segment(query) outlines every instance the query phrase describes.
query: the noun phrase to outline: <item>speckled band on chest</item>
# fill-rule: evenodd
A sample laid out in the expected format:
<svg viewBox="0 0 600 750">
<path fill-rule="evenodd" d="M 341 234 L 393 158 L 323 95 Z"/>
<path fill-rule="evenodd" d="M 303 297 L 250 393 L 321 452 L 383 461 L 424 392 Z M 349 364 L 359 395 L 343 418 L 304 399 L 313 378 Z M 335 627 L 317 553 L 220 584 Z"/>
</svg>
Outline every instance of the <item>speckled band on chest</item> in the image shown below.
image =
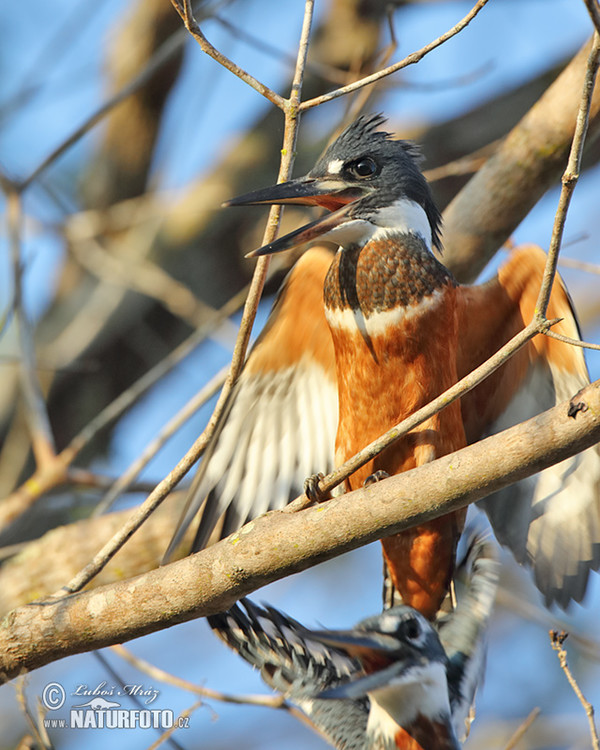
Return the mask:
<svg viewBox="0 0 600 750">
<path fill-rule="evenodd" d="M 359 310 L 366 315 L 414 305 L 445 285 L 457 286 L 450 272 L 424 247 L 420 238 L 408 234 L 403 236 L 401 242 L 396 239 L 383 239 L 370 242 L 363 246 L 350 246 L 337 254 L 326 277 L 324 288 L 325 307 L 332 310 L 350 309 Z"/>
</svg>

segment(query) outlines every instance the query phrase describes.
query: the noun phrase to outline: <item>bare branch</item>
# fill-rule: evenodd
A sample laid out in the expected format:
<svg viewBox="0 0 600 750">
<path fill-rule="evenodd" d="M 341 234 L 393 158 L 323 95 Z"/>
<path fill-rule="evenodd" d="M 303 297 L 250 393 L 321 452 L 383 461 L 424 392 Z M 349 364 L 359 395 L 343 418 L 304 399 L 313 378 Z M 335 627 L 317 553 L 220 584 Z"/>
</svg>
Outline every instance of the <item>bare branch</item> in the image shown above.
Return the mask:
<svg viewBox="0 0 600 750">
<path fill-rule="evenodd" d="M 584 0 L 584 2 L 596 29 L 596 33 L 600 35 L 600 7 L 598 4 L 597 0 Z"/>
<path fill-rule="evenodd" d="M 592 743 L 594 750 L 600 750 L 600 743 L 594 720 L 594 709 L 591 703 L 587 701 L 568 666 L 566 650 L 563 648 L 563 644 L 569 634 L 565 632 L 558 633 L 557 631 L 551 630 L 550 635 L 551 644 L 553 649 L 557 654 L 561 668 L 565 675 L 574 692 L 584 709 L 588 718 Z"/>
<path fill-rule="evenodd" d="M 142 72 L 116 94 L 103 104 L 78 127 L 33 170 L 30 175 L 19 183 L 19 188 L 21 192 L 28 188 L 43 172 L 67 151 L 119 104 L 145 84 L 154 74 L 181 46 L 183 42 L 182 35 L 176 33 L 166 40 L 153 55 Z"/>
<path fill-rule="evenodd" d="M 549 301 L 557 264 L 568 208 L 579 176 L 584 145 L 589 123 L 589 116 L 591 107 L 595 81 L 600 60 L 600 34 L 595 33 L 587 64 L 580 104 L 577 115 L 575 128 L 567 165 L 562 178 L 562 187 L 554 222 L 553 230 L 543 278 L 536 305 L 538 316 L 545 316 Z"/>
<path fill-rule="evenodd" d="M 68 480 L 68 468 L 77 456 L 100 430 L 105 428 L 128 408 L 183 359 L 203 340 L 213 331 L 215 325 L 226 318 L 238 309 L 245 292 L 243 290 L 230 300 L 182 343 L 103 410 L 82 429 L 60 453 L 39 466 L 29 479 L 9 496 L 5 498 L 0 506 L 0 529 L 6 527 L 27 510 L 43 494 Z M 206 444 L 205 437 L 201 436 L 195 444 L 196 448 L 199 452 L 194 459 L 198 460 Z M 186 470 L 178 479 L 182 478 L 194 462 Z"/>
<path fill-rule="evenodd" d="M 187 718 L 199 708 L 203 705 L 203 701 L 197 701 L 188 708 L 183 710 L 177 717 L 173 723 L 172 726 L 165 730 L 159 738 L 146 749 L 149 750 L 156 750 L 167 741 L 172 741 L 171 736 L 178 728 L 184 724 L 183 719 Z"/>
<path fill-rule="evenodd" d="M 22 204 L 21 196 L 14 187 L 10 186 L 7 190 L 7 219 L 12 261 L 14 292 L 14 312 L 17 325 L 20 350 L 20 359 L 21 381 L 32 445 L 37 465 L 42 466 L 51 461 L 55 454 L 54 439 L 40 383 L 38 379 L 32 330 L 24 306 L 22 283 L 22 250 L 21 246 Z"/>
<path fill-rule="evenodd" d="M 337 89 L 327 94 L 300 103 L 300 110 L 304 111 L 345 95 L 376 82 L 402 69 L 418 62 L 430 52 L 441 45 L 464 29 L 483 8 L 489 0 L 479 0 L 464 18 L 449 30 L 433 41 L 406 57 L 401 61 L 386 68 L 352 83 Z"/>
<path fill-rule="evenodd" d="M 112 651 L 128 663 L 154 680 L 168 684 L 202 697 L 228 703 L 260 706 L 279 709 L 283 708 L 288 709 L 289 707 L 283 696 L 253 695 L 242 695 L 225 693 L 201 686 L 172 674 L 135 655 L 122 645 L 118 644 L 111 647 Z"/>
<path fill-rule="evenodd" d="M 600 350 L 600 344 L 595 344 L 588 342 L 582 341 L 578 339 L 574 339 L 564 335 L 558 333 L 550 330 L 544 332 L 545 335 L 571 345 L 593 350 Z"/>
<path fill-rule="evenodd" d="M 171 0 L 173 6 L 184 22 L 186 28 L 196 40 L 204 53 L 205 53 L 279 108 L 283 110 L 286 104 L 285 99 L 252 76 L 210 44 L 202 32 L 192 13 L 191 5 L 188 0 Z"/>
<path fill-rule="evenodd" d="M 5 680 L 65 656 L 120 642 L 190 619 L 226 609 L 237 599 L 268 583 L 358 547 L 467 505 L 513 482 L 530 475 L 589 447 L 600 439 L 600 381 L 580 391 L 577 402 L 586 405 L 571 419 L 568 401 L 524 423 L 420 467 L 297 513 L 272 512 L 251 522 L 235 534 L 205 550 L 134 579 L 63 598 L 34 603 L 12 611 L 4 620 L 0 632 L 0 672 Z"/>
<path fill-rule="evenodd" d="M 600 265 L 586 262 L 571 258 L 560 257 L 559 266 L 571 268 L 595 275 L 600 275 Z"/>
<path fill-rule="evenodd" d="M 461 282 L 473 282 L 491 257 L 498 250 L 543 194 L 563 173 L 572 142 L 581 101 L 581 86 L 586 74 L 591 44 L 586 44 L 544 94 L 505 138 L 495 153 L 457 195 L 444 212 L 444 261 Z M 591 101 L 589 135 L 594 138 L 600 131 L 600 92 L 597 88 Z"/>
<path fill-rule="evenodd" d="M 150 442 L 142 453 L 120 476 L 94 510 L 93 515 L 99 515 L 107 511 L 118 497 L 129 488 L 131 484 L 139 475 L 144 468 L 173 434 L 195 414 L 200 407 L 206 403 L 224 383 L 229 368 L 225 367 L 220 371 L 174 416 L 154 439 Z"/>
<path fill-rule="evenodd" d="M 517 351 L 548 325 L 546 321 L 539 329 L 538 322 L 534 321 L 517 334 L 489 359 L 425 406 L 418 410 L 371 443 L 319 481 L 315 494 L 324 496 L 335 487 L 390 445 L 475 387 L 501 366 Z M 305 496 L 300 496 L 289 506 L 292 511 L 305 506 L 308 500 Z"/>
<path fill-rule="evenodd" d="M 513 750 L 537 718 L 541 712 L 540 707 L 535 707 L 526 718 L 513 734 L 507 743 L 504 747 L 504 750 Z"/>
<path fill-rule="evenodd" d="M 311 728 L 318 731 L 305 714 L 294 706 L 286 701 L 283 695 L 244 695 L 225 693 L 201 686 L 176 676 L 159 668 L 147 661 L 135 656 L 132 652 L 120 645 L 111 646 L 111 650 L 133 666 L 153 679 L 193 693 L 206 699 L 241 705 L 251 705 L 283 710 Z"/>
<path fill-rule="evenodd" d="M 202 455 L 221 418 L 230 394 L 243 366 L 253 324 L 270 262 L 265 257 L 257 263 L 246 301 L 228 375 L 216 406 L 206 427 L 202 434 L 166 478 L 162 480 L 141 506 L 134 512 L 129 520 L 117 534 L 97 553 L 89 564 L 56 595 L 62 595 L 80 590 L 99 572 L 183 478 Z M 289 103 L 285 113 L 285 128 L 279 179 L 286 180 L 292 170 L 298 126 L 297 105 L 300 98 L 313 11 L 313 0 L 306 0 L 304 21 L 300 40 L 296 71 L 292 85 Z M 263 240 L 265 245 L 275 238 L 281 212 L 280 207 L 272 207 Z M 190 8 L 186 3 L 185 14 L 189 18 Z"/>
</svg>

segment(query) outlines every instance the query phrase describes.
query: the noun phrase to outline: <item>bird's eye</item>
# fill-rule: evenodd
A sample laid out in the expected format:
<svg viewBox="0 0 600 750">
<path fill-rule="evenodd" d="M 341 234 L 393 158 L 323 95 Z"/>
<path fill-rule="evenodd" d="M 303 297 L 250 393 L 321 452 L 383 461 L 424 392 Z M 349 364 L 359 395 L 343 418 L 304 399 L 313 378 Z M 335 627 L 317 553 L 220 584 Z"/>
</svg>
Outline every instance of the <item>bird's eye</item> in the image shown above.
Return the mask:
<svg viewBox="0 0 600 750">
<path fill-rule="evenodd" d="M 370 157 L 362 157 L 349 165 L 349 169 L 352 174 L 357 177 L 362 178 L 373 176 L 377 171 L 377 163 Z"/>
<path fill-rule="evenodd" d="M 408 618 L 403 624 L 402 631 L 403 635 L 407 640 L 411 641 L 418 640 L 421 635 L 421 628 L 420 624 L 417 619 L 412 618 Z"/>
</svg>

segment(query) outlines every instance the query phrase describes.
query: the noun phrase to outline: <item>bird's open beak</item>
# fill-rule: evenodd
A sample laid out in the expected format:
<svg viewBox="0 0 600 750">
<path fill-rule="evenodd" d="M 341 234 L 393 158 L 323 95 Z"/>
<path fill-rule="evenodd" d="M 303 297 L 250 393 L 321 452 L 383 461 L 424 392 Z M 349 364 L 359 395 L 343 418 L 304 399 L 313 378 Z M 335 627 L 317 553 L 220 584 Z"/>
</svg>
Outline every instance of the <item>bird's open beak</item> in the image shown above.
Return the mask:
<svg viewBox="0 0 600 750">
<path fill-rule="evenodd" d="M 234 206 L 272 204 L 293 204 L 322 206 L 332 212 L 258 249 L 248 253 L 246 257 L 255 257 L 280 252 L 313 240 L 327 233 L 344 221 L 350 210 L 350 204 L 364 196 L 363 190 L 351 187 L 341 180 L 304 177 L 251 192 L 225 202 L 224 206 Z"/>
<path fill-rule="evenodd" d="M 412 649 L 407 648 L 404 653 L 398 653 L 398 640 L 390 638 L 387 649 L 385 642 L 387 636 L 380 634 L 377 640 L 367 634 L 339 631 L 307 631 L 306 637 L 337 649 L 358 660 L 361 664 L 366 674 L 351 681 L 324 691 L 314 697 L 321 699 L 359 699 L 389 685 L 391 679 L 399 679 L 417 664 L 418 658 Z"/>
</svg>

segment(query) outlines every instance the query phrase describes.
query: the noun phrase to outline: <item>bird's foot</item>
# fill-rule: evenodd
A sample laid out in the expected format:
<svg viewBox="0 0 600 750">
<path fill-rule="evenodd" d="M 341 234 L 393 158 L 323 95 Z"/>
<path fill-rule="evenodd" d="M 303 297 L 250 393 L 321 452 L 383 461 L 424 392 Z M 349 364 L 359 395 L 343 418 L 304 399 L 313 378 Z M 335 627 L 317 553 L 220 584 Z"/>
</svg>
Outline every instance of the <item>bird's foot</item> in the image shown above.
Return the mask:
<svg viewBox="0 0 600 750">
<path fill-rule="evenodd" d="M 319 488 L 319 484 L 324 478 L 324 473 L 318 473 L 308 477 L 304 483 L 304 492 L 307 498 L 313 503 L 319 503 L 331 498 L 330 492 L 324 492 Z"/>
<path fill-rule="evenodd" d="M 581 389 L 570 401 L 568 411 L 568 417 L 575 419 L 579 412 L 585 413 L 589 407 L 585 400 L 579 396 L 584 389 Z"/>
<path fill-rule="evenodd" d="M 366 478 L 363 483 L 363 487 L 367 487 L 389 477 L 389 473 L 384 470 L 377 470 Z"/>
<path fill-rule="evenodd" d="M 330 492 L 322 492 L 319 487 L 320 482 L 324 477 L 324 473 L 318 473 L 307 478 L 304 483 L 304 494 L 297 498 L 284 508 L 284 512 L 297 512 L 318 503 L 322 502 L 331 498 Z"/>
</svg>

